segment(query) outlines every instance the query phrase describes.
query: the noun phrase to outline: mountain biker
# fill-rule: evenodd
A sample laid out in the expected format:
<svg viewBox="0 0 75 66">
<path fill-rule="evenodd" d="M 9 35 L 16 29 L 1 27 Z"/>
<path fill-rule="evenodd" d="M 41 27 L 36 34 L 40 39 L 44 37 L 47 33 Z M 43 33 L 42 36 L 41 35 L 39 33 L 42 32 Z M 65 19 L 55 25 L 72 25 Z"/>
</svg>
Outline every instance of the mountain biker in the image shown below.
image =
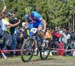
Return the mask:
<svg viewBox="0 0 75 66">
<path fill-rule="evenodd" d="M 46 30 L 46 23 L 45 19 L 42 18 L 41 14 L 36 11 L 32 11 L 31 15 L 30 16 L 33 22 L 33 27 L 38 28 L 38 30 Z"/>
<path fill-rule="evenodd" d="M 41 14 L 40 13 L 36 11 L 32 11 L 30 15 L 25 15 L 26 21 L 31 22 L 32 22 L 33 27 L 32 25 L 33 28 L 37 28 L 38 31 L 42 30 L 43 31 L 47 30 L 46 29 L 46 23 L 45 19 L 43 19 Z M 30 24 L 30 26 L 31 26 L 31 25 Z"/>
<path fill-rule="evenodd" d="M 32 28 L 37 28 L 38 31 L 41 31 L 41 29 L 44 33 L 46 29 L 46 23 L 45 18 L 44 20 L 42 16 L 39 12 L 35 11 L 32 11 L 30 15 L 25 15 L 26 22 L 27 20 L 29 24 L 29 28 L 31 29 Z M 35 42 L 35 51 L 37 51 L 37 42 Z M 32 36 L 34 34 L 30 32 L 30 36 Z M 35 54 L 36 56 L 36 53 Z"/>
</svg>

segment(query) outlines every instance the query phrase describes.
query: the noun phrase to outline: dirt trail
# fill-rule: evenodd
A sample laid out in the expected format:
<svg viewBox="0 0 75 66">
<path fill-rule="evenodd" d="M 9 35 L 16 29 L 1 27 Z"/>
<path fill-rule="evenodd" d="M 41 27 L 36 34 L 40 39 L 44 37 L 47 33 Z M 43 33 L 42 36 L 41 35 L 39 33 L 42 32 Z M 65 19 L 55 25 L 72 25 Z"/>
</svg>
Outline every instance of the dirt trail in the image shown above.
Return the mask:
<svg viewBox="0 0 75 66">
<path fill-rule="evenodd" d="M 18 60 L 8 60 L 2 61 L 0 62 L 0 66 L 75 66 L 75 58 L 73 59 L 55 59 L 43 60 L 39 60 L 27 62 L 23 63 L 20 59 Z"/>
</svg>

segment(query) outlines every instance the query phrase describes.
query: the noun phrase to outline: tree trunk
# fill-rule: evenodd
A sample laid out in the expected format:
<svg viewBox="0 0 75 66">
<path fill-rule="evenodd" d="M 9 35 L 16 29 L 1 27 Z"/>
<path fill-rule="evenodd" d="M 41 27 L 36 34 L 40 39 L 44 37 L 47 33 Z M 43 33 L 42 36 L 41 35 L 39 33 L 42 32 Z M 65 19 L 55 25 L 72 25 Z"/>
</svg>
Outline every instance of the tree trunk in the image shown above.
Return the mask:
<svg viewBox="0 0 75 66">
<path fill-rule="evenodd" d="M 73 32 L 74 30 L 74 25 L 75 27 L 74 23 L 75 25 L 74 20 L 74 14 L 73 17 Z"/>
</svg>

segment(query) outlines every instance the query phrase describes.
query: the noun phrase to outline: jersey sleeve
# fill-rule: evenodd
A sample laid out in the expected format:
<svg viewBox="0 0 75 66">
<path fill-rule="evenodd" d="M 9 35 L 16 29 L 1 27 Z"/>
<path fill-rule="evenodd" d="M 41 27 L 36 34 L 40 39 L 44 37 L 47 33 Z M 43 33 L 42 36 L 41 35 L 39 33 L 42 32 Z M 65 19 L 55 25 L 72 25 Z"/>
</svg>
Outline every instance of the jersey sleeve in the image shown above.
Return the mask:
<svg viewBox="0 0 75 66">
<path fill-rule="evenodd" d="M 33 19 L 35 16 L 38 20 L 42 20 L 42 18 L 41 14 L 36 11 L 32 11 L 31 17 L 32 15 Z"/>
</svg>

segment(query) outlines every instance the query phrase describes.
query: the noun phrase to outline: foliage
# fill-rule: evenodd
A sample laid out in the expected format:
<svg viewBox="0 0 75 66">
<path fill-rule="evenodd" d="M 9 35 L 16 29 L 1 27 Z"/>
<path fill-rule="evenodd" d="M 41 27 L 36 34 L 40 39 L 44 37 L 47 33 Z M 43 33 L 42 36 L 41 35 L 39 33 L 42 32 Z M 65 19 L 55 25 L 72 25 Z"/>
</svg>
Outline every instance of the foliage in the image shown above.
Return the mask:
<svg viewBox="0 0 75 66">
<path fill-rule="evenodd" d="M 75 17 L 75 0 L 5 0 L 7 7 L 7 11 L 9 11 L 16 10 L 17 12 L 16 11 L 16 16 L 22 19 L 23 20 L 24 20 L 24 16 L 26 13 L 30 13 L 32 9 L 33 10 L 37 10 L 42 14 L 43 18 L 45 18 L 48 24 L 48 26 L 53 26 L 51 25 L 57 26 L 61 26 L 69 23 L 71 18 L 71 22 L 72 20 L 73 22 L 72 17 Z M 3 5 L 1 1 L 0 2 L 0 11 L 2 9 Z"/>
</svg>

